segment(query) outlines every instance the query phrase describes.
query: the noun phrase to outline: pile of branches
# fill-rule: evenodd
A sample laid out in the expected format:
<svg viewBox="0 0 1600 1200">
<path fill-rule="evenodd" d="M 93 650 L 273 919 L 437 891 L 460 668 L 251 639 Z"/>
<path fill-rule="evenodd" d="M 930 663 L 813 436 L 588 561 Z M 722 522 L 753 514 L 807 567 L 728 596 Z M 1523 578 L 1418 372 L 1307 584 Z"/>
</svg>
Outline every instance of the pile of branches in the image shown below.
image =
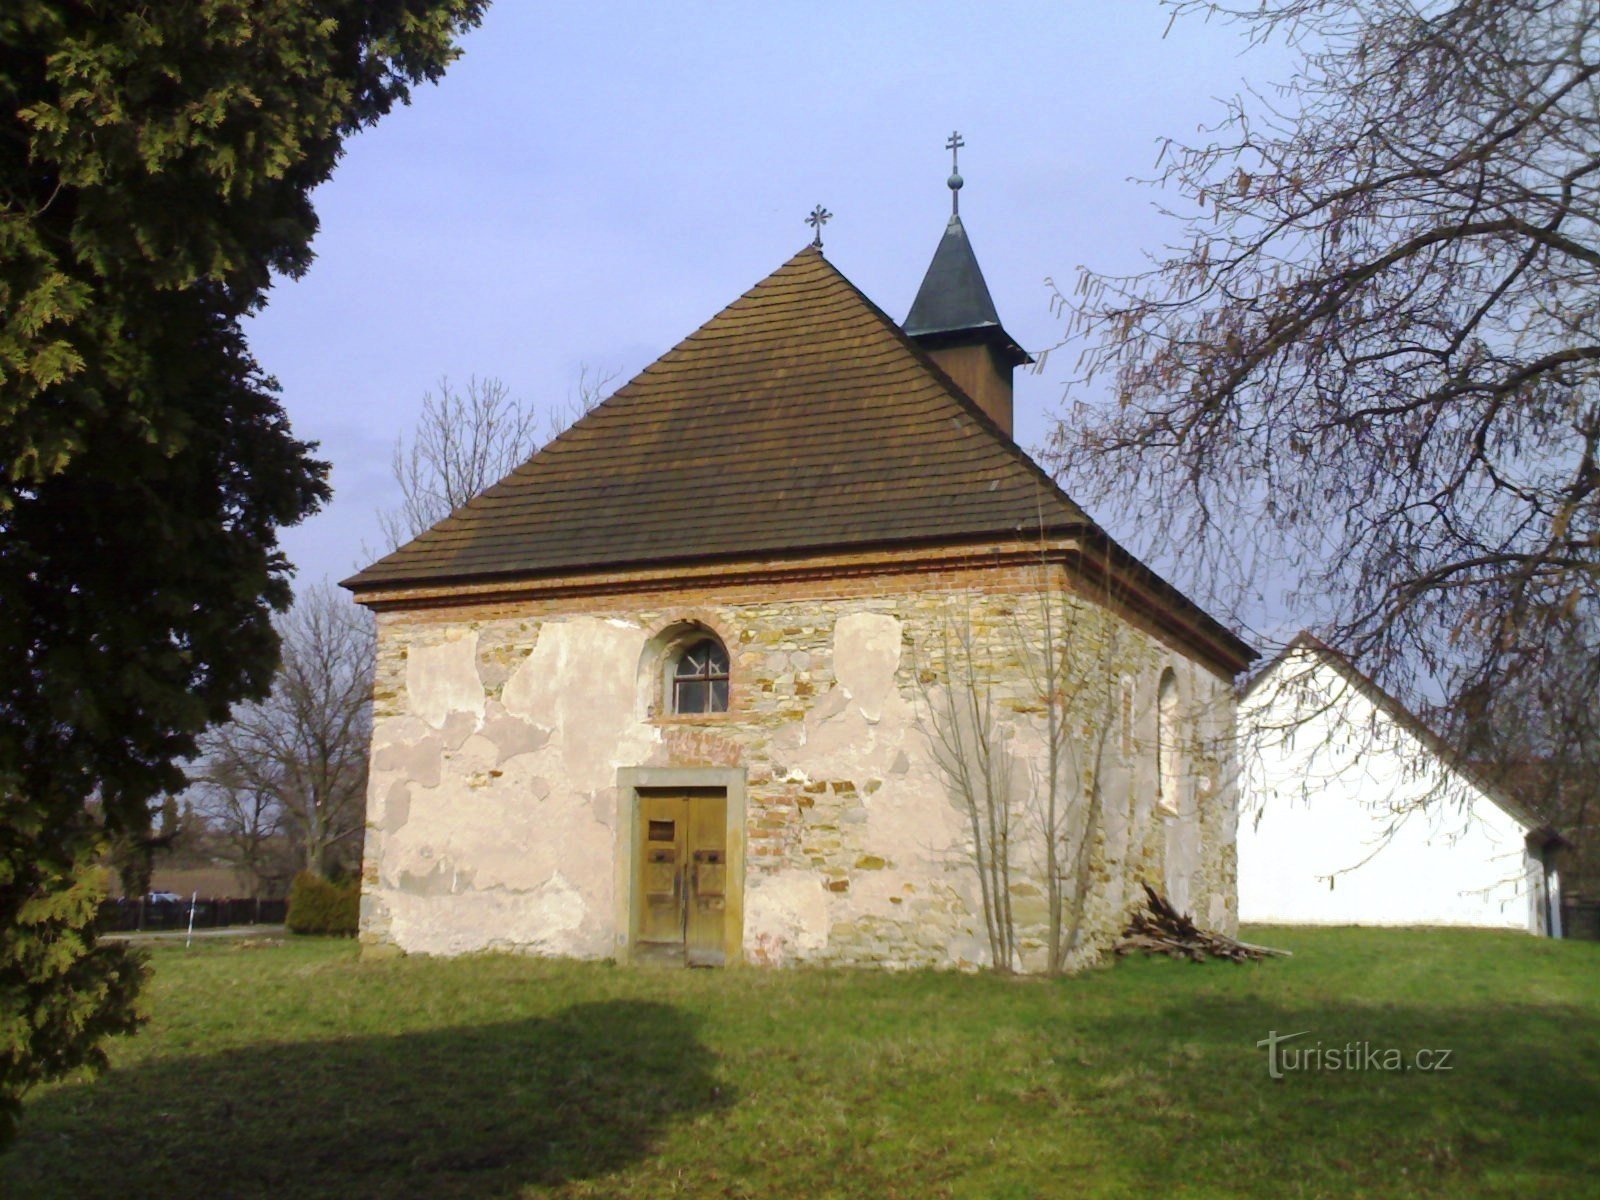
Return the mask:
<svg viewBox="0 0 1600 1200">
<path fill-rule="evenodd" d="M 1147 884 L 1143 884 L 1147 899 L 1146 909 L 1135 914 L 1114 950 L 1119 957 L 1132 953 L 1161 954 L 1202 963 L 1208 958 L 1221 958 L 1236 962 L 1256 961 L 1273 956 L 1289 956 L 1290 952 L 1246 943 L 1201 928 Z"/>
</svg>

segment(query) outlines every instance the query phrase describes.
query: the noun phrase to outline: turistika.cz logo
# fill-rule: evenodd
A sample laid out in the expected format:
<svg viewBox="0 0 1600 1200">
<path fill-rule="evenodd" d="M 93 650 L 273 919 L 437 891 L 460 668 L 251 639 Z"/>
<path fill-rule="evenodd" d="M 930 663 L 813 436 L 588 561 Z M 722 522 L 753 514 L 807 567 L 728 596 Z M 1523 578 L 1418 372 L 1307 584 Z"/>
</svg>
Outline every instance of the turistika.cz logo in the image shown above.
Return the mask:
<svg viewBox="0 0 1600 1200">
<path fill-rule="evenodd" d="M 1256 1046 L 1267 1050 L 1268 1075 L 1274 1079 L 1284 1079 L 1288 1073 L 1343 1072 L 1404 1072 L 1408 1071 L 1447 1072 L 1453 1069 L 1452 1049 L 1424 1048 L 1408 1053 L 1398 1048 L 1378 1046 L 1362 1039 L 1329 1046 L 1320 1041 L 1311 1044 L 1285 1045 L 1310 1034 L 1309 1029 L 1288 1034 L 1270 1030 L 1266 1038 L 1257 1042 Z"/>
</svg>

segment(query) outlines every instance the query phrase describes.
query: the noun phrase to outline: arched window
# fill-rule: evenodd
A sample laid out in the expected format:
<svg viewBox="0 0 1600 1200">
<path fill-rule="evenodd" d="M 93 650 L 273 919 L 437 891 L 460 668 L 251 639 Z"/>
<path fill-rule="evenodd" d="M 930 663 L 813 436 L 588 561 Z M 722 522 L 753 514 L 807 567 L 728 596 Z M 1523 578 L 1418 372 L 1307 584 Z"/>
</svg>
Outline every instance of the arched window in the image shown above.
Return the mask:
<svg viewBox="0 0 1600 1200">
<path fill-rule="evenodd" d="M 670 681 L 672 712 L 680 714 L 697 714 L 727 712 L 729 703 L 729 656 L 723 644 L 716 637 L 706 636 L 692 641 L 683 646 L 673 663 Z"/>
<path fill-rule="evenodd" d="M 1174 672 L 1169 668 L 1162 673 L 1159 683 L 1157 705 L 1157 801 L 1159 806 L 1170 813 L 1178 813 L 1178 791 L 1180 771 L 1178 716 L 1178 691 Z"/>
</svg>

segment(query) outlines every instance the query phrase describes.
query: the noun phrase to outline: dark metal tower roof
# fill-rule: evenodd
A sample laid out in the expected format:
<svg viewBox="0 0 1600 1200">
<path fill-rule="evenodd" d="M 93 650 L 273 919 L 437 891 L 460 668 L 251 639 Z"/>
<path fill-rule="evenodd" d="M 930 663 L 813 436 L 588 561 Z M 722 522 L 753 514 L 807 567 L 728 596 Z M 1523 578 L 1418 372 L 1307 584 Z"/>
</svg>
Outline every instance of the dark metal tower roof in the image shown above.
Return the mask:
<svg viewBox="0 0 1600 1200">
<path fill-rule="evenodd" d="M 926 347 L 970 342 L 991 344 L 1012 366 L 1034 361 L 1001 326 L 999 317 L 959 215 L 953 213 L 903 326 L 905 333 Z"/>
<path fill-rule="evenodd" d="M 904 330 L 910 336 L 946 333 L 1001 326 L 996 309 L 959 215 L 952 215 L 904 324 Z"/>
</svg>

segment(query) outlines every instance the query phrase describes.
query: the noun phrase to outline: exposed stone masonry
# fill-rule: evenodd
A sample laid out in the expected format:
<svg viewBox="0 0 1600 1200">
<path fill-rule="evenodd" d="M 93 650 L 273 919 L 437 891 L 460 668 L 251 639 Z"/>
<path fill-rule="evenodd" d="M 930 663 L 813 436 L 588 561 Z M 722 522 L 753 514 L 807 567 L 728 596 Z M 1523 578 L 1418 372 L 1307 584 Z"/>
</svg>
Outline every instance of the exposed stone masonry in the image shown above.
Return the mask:
<svg viewBox="0 0 1600 1200">
<path fill-rule="evenodd" d="M 617 928 L 618 857 L 631 831 L 619 828 L 618 769 L 639 766 L 743 767 L 747 778 L 743 954 L 747 962 L 969 967 L 985 964 L 988 950 L 965 816 L 931 755 L 931 703 L 950 677 L 947 650 L 964 644 L 1004 715 L 1020 820 L 1026 821 L 1045 765 L 1044 700 L 1036 677 L 1046 595 L 1069 645 L 1073 684 L 1062 697 L 1081 744 L 1100 747 L 1095 762 L 1083 764 L 1083 793 L 1097 782 L 1101 810 L 1088 825 L 1087 888 L 1078 961 L 1091 961 L 1119 930 L 1143 879 L 1158 885 L 1203 923 L 1231 933 L 1236 923 L 1231 775 L 1232 683 L 1071 588 L 1057 566 L 789 584 L 780 596 L 751 585 L 639 596 L 526 601 L 381 614 L 362 939 L 435 954 L 490 948 L 593 957 L 624 955 L 628 930 Z M 664 716 L 663 639 L 690 622 L 721 636 L 733 662 L 730 712 L 702 717 Z M 1176 671 L 1184 712 L 1184 781 L 1174 817 L 1156 811 L 1154 732 L 1157 679 L 1166 666 Z M 1035 854 L 1019 855 L 1012 896 L 1026 968 L 1042 967 L 1048 912 Z M 1130 755 L 1120 729 L 1124 679 L 1132 686 Z"/>
</svg>

